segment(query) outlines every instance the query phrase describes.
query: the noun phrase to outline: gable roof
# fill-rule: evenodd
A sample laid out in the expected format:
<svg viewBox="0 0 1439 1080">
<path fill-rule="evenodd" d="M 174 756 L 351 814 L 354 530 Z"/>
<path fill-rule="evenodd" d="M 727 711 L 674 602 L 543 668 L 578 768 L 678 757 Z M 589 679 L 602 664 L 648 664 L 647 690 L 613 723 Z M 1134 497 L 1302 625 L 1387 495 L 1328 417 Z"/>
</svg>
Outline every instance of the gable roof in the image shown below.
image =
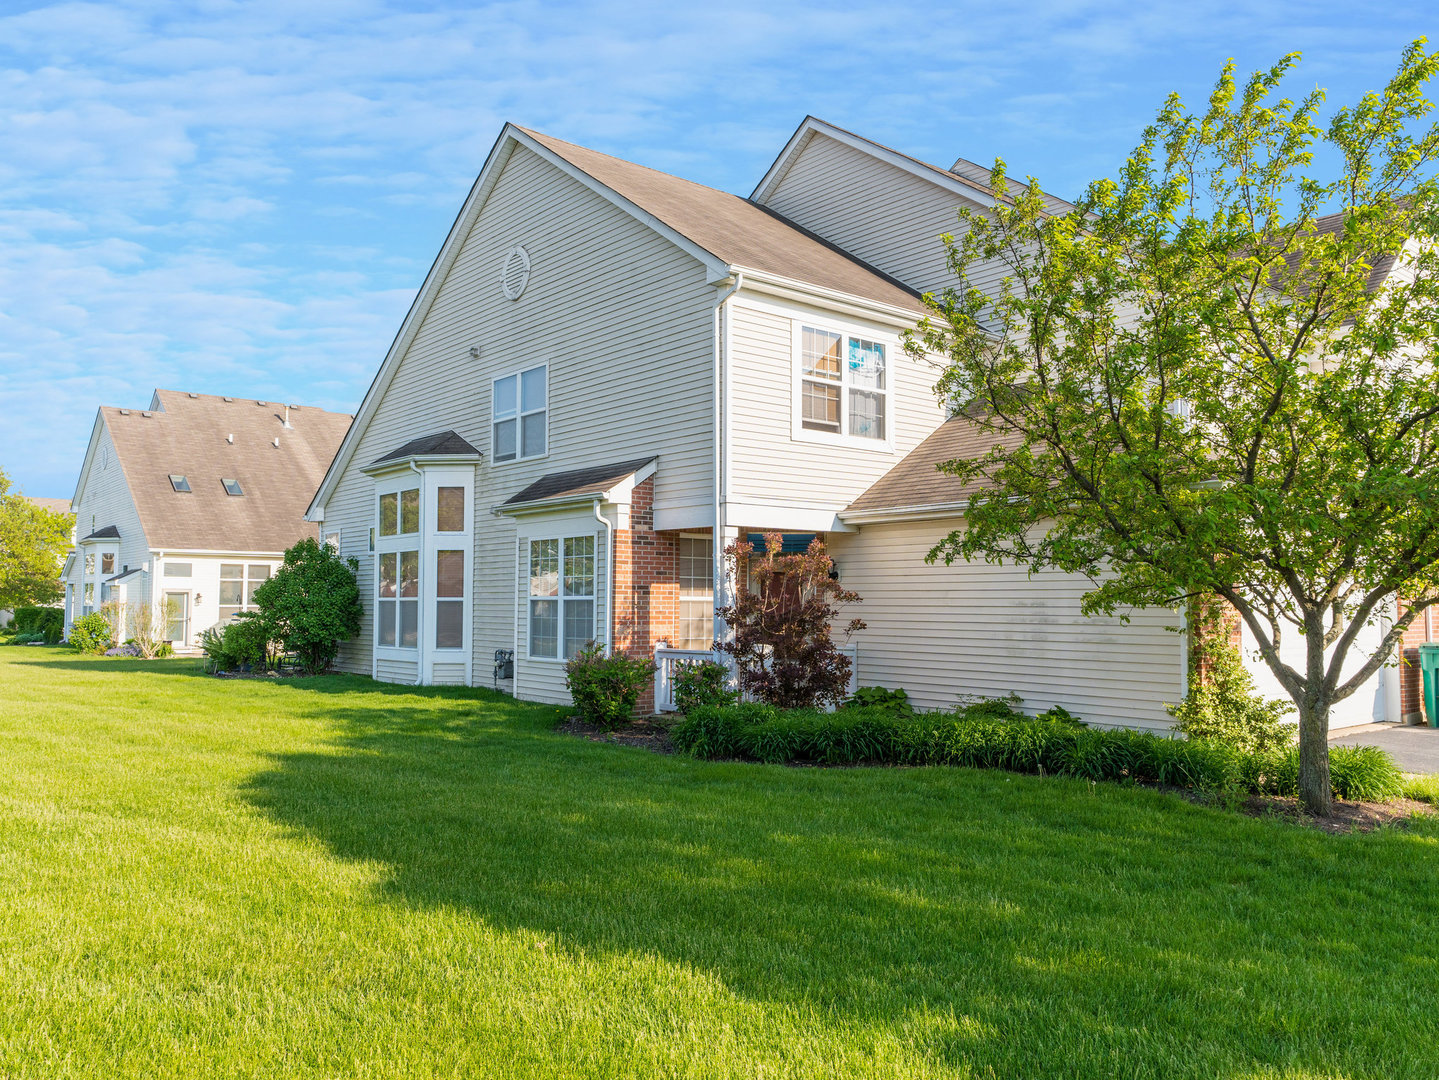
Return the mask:
<svg viewBox="0 0 1439 1080">
<path fill-rule="evenodd" d="M 533 140 L 626 199 L 722 262 L 737 268 L 752 269 L 924 314 L 918 293 L 776 213 L 747 199 L 522 128 Z"/>
<path fill-rule="evenodd" d="M 928 313 L 916 292 L 757 203 L 506 123 L 482 167 L 370 385 L 351 426 L 308 506 L 307 515 L 320 513 L 358 447 L 360 435 L 366 429 L 487 200 L 516 147 L 523 146 L 582 183 L 702 262 L 712 284 L 721 285 L 733 272 L 750 270 L 866 301 L 877 311 L 902 312 L 904 318 Z"/>
<path fill-rule="evenodd" d="M 23 496 L 31 504 L 54 513 L 63 514 L 71 514 L 71 500 L 67 498 L 37 497 Z"/>
<path fill-rule="evenodd" d="M 1375 259 L 1365 286 L 1366 292 L 1372 292 L 1380 287 L 1398 262 L 1398 254 L 1387 254 Z M 1308 235 L 1321 235 L 1343 230 L 1346 217 L 1346 211 L 1339 211 L 1316 218 L 1314 229 Z M 1284 261 L 1291 272 L 1299 266 L 1302 256 L 1302 251 L 1291 250 L 1284 253 Z"/>
<path fill-rule="evenodd" d="M 985 429 L 964 415 L 951 417 L 840 513 L 841 519 L 864 513 L 961 506 L 972 495 L 987 485 L 982 479 L 966 482 L 955 476 L 939 471 L 938 466 L 946 461 L 982 457 L 996 445 L 1009 443 L 1003 436 Z"/>
<path fill-rule="evenodd" d="M 150 411 L 104 407 L 100 410 L 150 549 L 276 553 L 317 532 L 303 518 L 305 508 L 351 421 L 348 415 L 301 407 L 289 407 L 289 429 L 284 426 L 286 406 L 271 402 L 157 390 Z M 175 492 L 168 478 L 172 474 L 188 477 L 191 492 Z M 226 492 L 221 479 L 237 479 L 245 494 L 233 497 Z"/>
<path fill-rule="evenodd" d="M 452 429 L 442 432 L 417 438 L 381 456 L 371 466 L 418 457 L 443 456 L 447 457 L 482 456 L 480 451 Z"/>
<path fill-rule="evenodd" d="M 813 116 L 806 116 L 754 190 L 751 199 L 764 204 L 780 184 L 793 164 L 816 134 L 824 135 L 920 178 L 949 190 L 970 202 L 982 207 L 994 206 L 996 200 L 990 182 L 990 168 L 961 157 L 949 168 L 933 164 Z M 1074 210 L 1074 204 L 1041 190 L 1040 195 L 1049 214 L 1061 215 Z M 1011 196 L 1027 188 L 1026 184 L 1010 176 L 1006 186 Z"/>
<path fill-rule="evenodd" d="M 657 460 L 657 455 L 609 465 L 596 466 L 544 475 L 500 505 L 511 508 L 547 502 L 556 502 L 601 497 Z"/>
</svg>

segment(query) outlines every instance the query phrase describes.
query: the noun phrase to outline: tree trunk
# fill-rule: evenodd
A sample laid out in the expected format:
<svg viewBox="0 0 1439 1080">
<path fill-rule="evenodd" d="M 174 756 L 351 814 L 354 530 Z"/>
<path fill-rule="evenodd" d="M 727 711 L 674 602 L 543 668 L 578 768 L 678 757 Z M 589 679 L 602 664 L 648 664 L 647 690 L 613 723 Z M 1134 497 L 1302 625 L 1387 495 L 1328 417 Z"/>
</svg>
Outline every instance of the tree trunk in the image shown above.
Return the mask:
<svg viewBox="0 0 1439 1080">
<path fill-rule="evenodd" d="M 1332 812 L 1328 738 L 1329 704 L 1310 701 L 1300 705 L 1299 736 L 1299 767 L 1298 784 L 1301 803 L 1316 816 L 1329 817 Z"/>
</svg>

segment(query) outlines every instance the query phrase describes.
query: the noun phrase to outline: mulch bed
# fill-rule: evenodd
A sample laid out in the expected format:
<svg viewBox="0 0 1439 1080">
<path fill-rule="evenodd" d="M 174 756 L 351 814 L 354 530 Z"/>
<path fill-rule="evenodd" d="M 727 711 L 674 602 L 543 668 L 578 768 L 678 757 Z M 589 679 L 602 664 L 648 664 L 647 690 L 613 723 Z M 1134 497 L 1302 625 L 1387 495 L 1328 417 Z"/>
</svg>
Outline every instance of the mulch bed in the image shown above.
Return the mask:
<svg viewBox="0 0 1439 1080">
<path fill-rule="evenodd" d="M 1437 809 L 1430 804 L 1402 797 L 1389 802 L 1348 801 L 1334 800 L 1330 818 L 1316 817 L 1303 808 L 1296 797 L 1248 796 L 1241 808 L 1247 815 L 1259 817 L 1278 817 L 1297 825 L 1314 828 L 1329 833 L 1369 832 L 1387 826 L 1404 826 L 1413 816 L 1433 816 Z"/>
<path fill-rule="evenodd" d="M 1413 816 L 1432 816 L 1439 812 L 1430 804 L 1406 798 L 1385 802 L 1354 802 L 1333 800 L 1331 818 L 1318 818 L 1304 809 L 1295 797 L 1249 795 L 1237 809 L 1252 817 L 1276 817 L 1298 826 L 1314 828 L 1327 833 L 1369 832 L 1387 826 L 1404 826 Z M 635 747 L 663 754 L 676 753 L 668 731 L 672 720 L 656 716 L 632 720 L 626 727 L 614 732 L 604 731 L 576 716 L 571 716 L 556 726 L 557 732 L 590 740 Z M 1204 805 L 1219 805 L 1214 797 L 1187 789 L 1166 787 L 1162 789 Z M 235 676 L 250 678 L 266 676 Z"/>
<path fill-rule="evenodd" d="M 612 732 L 604 731 L 576 716 L 571 716 L 559 724 L 556 729 L 560 733 L 581 737 L 596 742 L 606 742 L 642 748 L 663 754 L 674 754 L 674 748 L 670 738 L 667 721 L 659 717 L 652 717 L 635 719 L 622 729 Z"/>
</svg>

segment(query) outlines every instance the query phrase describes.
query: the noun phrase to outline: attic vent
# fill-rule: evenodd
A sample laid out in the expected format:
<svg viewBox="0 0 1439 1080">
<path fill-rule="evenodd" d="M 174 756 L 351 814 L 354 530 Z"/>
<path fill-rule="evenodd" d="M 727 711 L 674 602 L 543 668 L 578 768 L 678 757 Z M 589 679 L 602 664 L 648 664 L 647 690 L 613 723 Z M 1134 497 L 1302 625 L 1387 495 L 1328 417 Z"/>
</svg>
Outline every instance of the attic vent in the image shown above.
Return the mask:
<svg viewBox="0 0 1439 1080">
<path fill-rule="evenodd" d="M 127 416 L 131 414 L 131 410 L 125 409 L 120 409 L 119 412 L 121 416 Z"/>
<path fill-rule="evenodd" d="M 153 416 L 152 412 L 148 411 L 142 411 L 142 417 L 149 418 Z"/>
<path fill-rule="evenodd" d="M 502 286 L 505 297 L 512 301 L 518 300 L 525 291 L 530 274 L 530 259 L 525 249 L 521 246 L 514 246 L 506 255 L 502 269 Z"/>
<path fill-rule="evenodd" d="M 225 397 L 224 396 L 223 401 L 228 402 L 233 402 L 234 399 L 231 397 Z"/>
<path fill-rule="evenodd" d="M 187 393 L 187 397 L 191 399 L 198 399 L 199 395 L 196 393 Z"/>
</svg>

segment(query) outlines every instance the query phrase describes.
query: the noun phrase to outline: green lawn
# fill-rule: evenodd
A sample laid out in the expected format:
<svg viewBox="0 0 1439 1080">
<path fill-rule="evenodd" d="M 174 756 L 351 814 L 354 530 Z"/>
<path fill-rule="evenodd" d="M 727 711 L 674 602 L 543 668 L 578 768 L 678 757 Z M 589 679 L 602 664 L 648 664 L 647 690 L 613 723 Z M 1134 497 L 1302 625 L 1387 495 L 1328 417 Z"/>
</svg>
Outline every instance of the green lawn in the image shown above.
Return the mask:
<svg viewBox="0 0 1439 1080">
<path fill-rule="evenodd" d="M 485 691 L 400 689 L 357 678 L 225 683 L 202 676 L 195 661 L 80 660 L 56 649 L 0 648 L 0 1077 L 849 1076 L 1432 1078 L 1439 1075 L 1439 825 L 1335 837 L 1276 821 L 1250 819 L 1143 790 L 961 770 L 821 770 L 694 762 L 554 735 L 555 709 L 515 704 Z"/>
</svg>

